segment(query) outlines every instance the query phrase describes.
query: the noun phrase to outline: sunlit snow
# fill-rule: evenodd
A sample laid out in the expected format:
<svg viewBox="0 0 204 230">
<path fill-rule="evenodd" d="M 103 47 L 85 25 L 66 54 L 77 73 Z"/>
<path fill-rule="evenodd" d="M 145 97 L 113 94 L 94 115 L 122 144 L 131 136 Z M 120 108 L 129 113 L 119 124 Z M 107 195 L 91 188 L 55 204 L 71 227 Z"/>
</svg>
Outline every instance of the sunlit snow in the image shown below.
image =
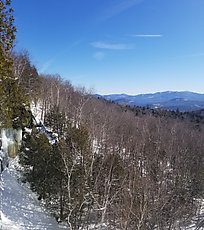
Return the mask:
<svg viewBox="0 0 204 230">
<path fill-rule="evenodd" d="M 13 163 L 11 161 L 10 167 L 4 171 L 1 175 L 0 184 L 0 202 L 1 200 L 0 206 L 1 212 L 0 229 L 5 230 L 27 230 L 25 229 L 34 230 L 54 230 L 63 229 L 63 226 L 58 225 L 54 218 L 51 217 L 46 209 L 41 205 L 36 196 L 32 193 L 28 187 L 24 186 L 18 182 L 15 171 Z"/>
</svg>

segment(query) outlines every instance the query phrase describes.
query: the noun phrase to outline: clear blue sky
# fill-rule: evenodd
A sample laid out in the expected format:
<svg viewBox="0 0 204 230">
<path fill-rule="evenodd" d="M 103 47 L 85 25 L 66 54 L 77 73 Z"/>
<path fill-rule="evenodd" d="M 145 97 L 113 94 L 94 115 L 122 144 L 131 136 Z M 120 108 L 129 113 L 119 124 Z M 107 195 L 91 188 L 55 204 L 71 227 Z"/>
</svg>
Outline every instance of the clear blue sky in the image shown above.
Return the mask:
<svg viewBox="0 0 204 230">
<path fill-rule="evenodd" d="M 30 54 L 32 61 L 41 73 L 59 74 L 65 79 L 69 79 L 74 86 L 80 85 L 89 88 L 94 88 L 95 93 L 107 94 L 112 93 L 122 93 L 135 94 L 171 90 L 185 90 L 204 93 L 204 0 L 13 0 L 17 30 L 17 36 L 16 49 L 26 49 Z"/>
</svg>

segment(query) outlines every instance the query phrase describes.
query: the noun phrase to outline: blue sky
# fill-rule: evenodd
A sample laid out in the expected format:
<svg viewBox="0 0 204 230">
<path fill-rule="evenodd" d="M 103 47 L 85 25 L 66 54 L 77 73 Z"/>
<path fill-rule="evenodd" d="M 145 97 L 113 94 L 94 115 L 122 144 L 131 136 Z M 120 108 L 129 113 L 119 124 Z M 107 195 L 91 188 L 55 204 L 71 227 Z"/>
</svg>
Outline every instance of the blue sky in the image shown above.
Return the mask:
<svg viewBox="0 0 204 230">
<path fill-rule="evenodd" d="M 58 0 L 13 0 L 13 6 L 15 13 L 17 31 L 16 50 L 26 49 L 30 54 L 32 62 L 36 65 L 40 73 L 59 74 L 65 79 L 70 80 L 72 84 L 94 89 L 94 92 L 103 94 L 118 93 L 136 94 L 172 90 L 185 90 L 204 93 L 204 0 Z"/>
</svg>

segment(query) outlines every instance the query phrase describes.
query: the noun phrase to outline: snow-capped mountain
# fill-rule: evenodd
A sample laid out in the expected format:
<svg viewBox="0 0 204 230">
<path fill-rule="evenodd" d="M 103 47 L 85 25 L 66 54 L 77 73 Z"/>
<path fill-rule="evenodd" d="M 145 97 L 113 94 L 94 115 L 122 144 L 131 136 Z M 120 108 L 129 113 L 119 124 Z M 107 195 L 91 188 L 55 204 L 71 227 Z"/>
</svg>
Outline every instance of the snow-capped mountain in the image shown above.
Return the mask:
<svg viewBox="0 0 204 230">
<path fill-rule="evenodd" d="M 181 111 L 192 111 L 197 110 L 204 109 L 204 94 L 202 94 L 186 91 L 180 91 L 182 92 L 174 91 L 168 91 L 164 92 L 160 92 L 147 94 L 132 95 L 122 94 L 98 95 L 96 95 L 103 98 L 112 101 L 119 104 L 124 104 L 132 106 L 147 106 L 151 108 L 163 108 L 173 110 L 179 109 Z"/>
</svg>

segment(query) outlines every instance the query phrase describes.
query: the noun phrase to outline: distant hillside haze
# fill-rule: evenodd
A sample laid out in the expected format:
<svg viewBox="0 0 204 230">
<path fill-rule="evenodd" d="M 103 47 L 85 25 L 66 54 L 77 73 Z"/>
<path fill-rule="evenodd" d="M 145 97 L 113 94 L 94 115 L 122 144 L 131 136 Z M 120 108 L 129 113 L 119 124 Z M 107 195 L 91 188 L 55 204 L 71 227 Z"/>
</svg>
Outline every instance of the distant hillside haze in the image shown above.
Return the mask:
<svg viewBox="0 0 204 230">
<path fill-rule="evenodd" d="M 124 105 L 137 106 L 143 106 L 153 108 L 162 108 L 171 110 L 188 111 L 194 111 L 202 109 L 204 109 L 204 94 L 197 93 L 186 91 L 164 91 L 166 92 L 161 92 L 145 94 L 134 95 L 120 94 L 100 95 L 96 95 L 98 96 L 116 103 Z"/>
</svg>

